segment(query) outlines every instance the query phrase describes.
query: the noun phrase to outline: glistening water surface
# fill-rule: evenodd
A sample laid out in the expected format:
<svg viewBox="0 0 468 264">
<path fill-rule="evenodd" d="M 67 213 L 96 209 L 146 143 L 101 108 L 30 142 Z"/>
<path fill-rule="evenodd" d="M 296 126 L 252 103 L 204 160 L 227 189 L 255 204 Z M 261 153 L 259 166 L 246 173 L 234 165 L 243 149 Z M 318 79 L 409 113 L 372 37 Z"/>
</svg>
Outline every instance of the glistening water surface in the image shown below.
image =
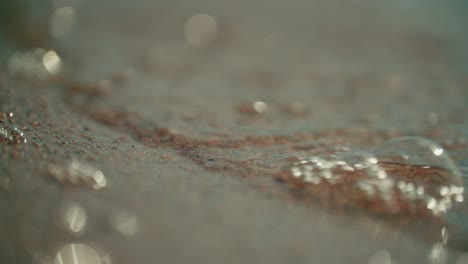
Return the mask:
<svg viewBox="0 0 468 264">
<path fill-rule="evenodd" d="M 466 4 L 461 2 L 419 1 L 222 1 L 61 1 L 42 2 L 23 0 L 2 2 L 0 9 L 2 32 L 0 36 L 0 227 L 0 262 L 11 263 L 215 263 L 467 263 L 468 245 L 466 186 L 468 150 L 466 53 Z"/>
</svg>

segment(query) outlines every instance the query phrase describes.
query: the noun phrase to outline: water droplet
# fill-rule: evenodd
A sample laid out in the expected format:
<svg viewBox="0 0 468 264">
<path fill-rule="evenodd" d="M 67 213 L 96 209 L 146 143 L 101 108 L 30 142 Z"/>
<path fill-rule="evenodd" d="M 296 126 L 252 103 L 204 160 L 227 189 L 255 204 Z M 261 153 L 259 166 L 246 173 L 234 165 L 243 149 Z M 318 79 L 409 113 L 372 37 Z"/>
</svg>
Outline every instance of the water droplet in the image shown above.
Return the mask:
<svg viewBox="0 0 468 264">
<path fill-rule="evenodd" d="M 254 101 L 253 107 L 256 112 L 262 114 L 260 113 L 265 113 L 267 110 L 267 104 L 261 101 L 256 101 L 255 103 Z"/>
<path fill-rule="evenodd" d="M 439 156 L 443 154 L 444 150 L 441 148 L 437 148 L 433 150 L 434 155 Z"/>
<path fill-rule="evenodd" d="M 126 211 L 118 211 L 111 217 L 111 221 L 110 222 L 112 227 L 116 230 L 122 234 L 126 236 L 130 236 L 134 235 L 137 231 L 138 227 L 138 222 L 136 216 Z"/>
<path fill-rule="evenodd" d="M 62 65 L 60 57 L 59 57 L 55 51 L 49 50 L 51 51 L 47 51 L 43 56 L 43 64 L 47 71 L 52 75 L 54 75 L 60 72 Z"/>
<path fill-rule="evenodd" d="M 74 244 L 69 244 L 64 246 L 61 250 L 57 252 L 55 259 L 55 264 L 104 264 L 101 254 L 99 254 L 97 250 L 88 245 L 84 244 L 72 243 Z"/>
<path fill-rule="evenodd" d="M 186 41 L 190 44 L 196 47 L 204 47 L 208 45 L 214 41 L 218 32 L 218 27 L 216 19 L 212 16 L 208 14 L 195 14 L 188 19 L 185 25 L 185 29 L 184 30 Z"/>
<path fill-rule="evenodd" d="M 391 253 L 386 250 L 380 250 L 376 252 L 370 257 L 368 264 L 392 264 Z"/>
<path fill-rule="evenodd" d="M 89 164 L 85 162 L 81 162 L 73 158 L 66 166 L 60 165 L 49 165 L 49 174 L 58 181 L 62 183 L 67 183 L 75 185 L 83 184 L 97 190 L 101 189 L 107 186 L 107 180 L 102 171 Z"/>
<path fill-rule="evenodd" d="M 85 227 L 87 220 L 87 215 L 85 209 L 79 204 L 72 202 L 65 202 L 62 209 L 61 216 L 66 228 L 73 234 L 80 235 L 83 231 Z"/>
</svg>

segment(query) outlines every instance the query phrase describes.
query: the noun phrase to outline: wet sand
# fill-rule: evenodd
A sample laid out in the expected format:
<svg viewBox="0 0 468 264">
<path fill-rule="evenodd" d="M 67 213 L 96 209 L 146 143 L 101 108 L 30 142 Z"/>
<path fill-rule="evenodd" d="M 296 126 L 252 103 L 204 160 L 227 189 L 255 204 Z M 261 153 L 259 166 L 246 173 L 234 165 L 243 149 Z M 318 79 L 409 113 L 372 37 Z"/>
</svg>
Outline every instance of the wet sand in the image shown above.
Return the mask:
<svg viewBox="0 0 468 264">
<path fill-rule="evenodd" d="M 396 2 L 391 4 L 357 1 L 347 3 L 324 1 L 283 3 L 258 1 L 177 3 L 142 1 L 85 1 L 72 6 L 77 20 L 66 35 L 44 39 L 42 48 L 54 50 L 60 58 L 62 71 L 55 73 L 50 62 L 43 75 L 37 76 L 21 67 L 12 72 L 10 57 L 14 52 L 24 54 L 7 34 L 3 38 L 0 84 L 2 112 L 15 114 L 10 124 L 24 132 L 25 144 L 0 139 L 0 224 L 4 227 L 0 242 L 1 263 L 67 263 L 147 263 L 159 262 L 232 263 L 388 263 L 388 253 L 394 263 L 431 263 L 430 255 L 448 233 L 448 240 L 442 247 L 448 264 L 454 262 L 468 249 L 465 203 L 458 204 L 441 216 L 433 216 L 422 203 L 419 209 L 390 210 L 384 203 L 364 197 L 352 187 L 356 177 L 340 185 L 308 185 L 291 178 L 287 169 L 296 158 L 334 153 L 344 148 L 367 151 L 390 139 L 405 136 L 425 137 L 440 144 L 467 177 L 468 151 L 468 91 L 465 8 L 462 4 L 444 5 L 431 1 Z M 402 179 L 424 182 L 426 171 L 422 172 L 421 165 L 407 166 L 387 164 L 386 169 Z M 70 245 L 84 244 L 73 261 Z M 37 63 L 43 68 L 43 54 Z"/>
</svg>

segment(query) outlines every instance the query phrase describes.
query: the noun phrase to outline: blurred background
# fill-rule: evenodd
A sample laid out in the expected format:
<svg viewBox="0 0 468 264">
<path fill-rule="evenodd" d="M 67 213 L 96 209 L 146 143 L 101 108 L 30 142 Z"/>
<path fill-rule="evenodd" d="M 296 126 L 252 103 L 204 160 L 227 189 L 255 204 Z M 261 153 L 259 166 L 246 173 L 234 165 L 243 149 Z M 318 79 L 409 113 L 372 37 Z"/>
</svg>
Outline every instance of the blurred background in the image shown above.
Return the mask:
<svg viewBox="0 0 468 264">
<path fill-rule="evenodd" d="M 0 100 L 2 114 L 0 136 L 0 263 L 104 264 L 109 263 L 240 263 L 358 263 L 381 264 L 404 263 L 468 263 L 468 214 L 464 203 L 439 216 L 389 209 L 371 199 L 355 200 L 353 188 L 290 189 L 276 179 L 295 158 L 348 151 L 368 151 L 395 137 L 417 136 L 416 145 L 444 149 L 443 164 L 432 156 L 422 164 L 454 168 L 458 186 L 464 187 L 468 165 L 468 5 L 465 1 L 411 0 L 298 0 L 182 1 L 118 0 L 1 0 L 0 5 Z"/>
</svg>

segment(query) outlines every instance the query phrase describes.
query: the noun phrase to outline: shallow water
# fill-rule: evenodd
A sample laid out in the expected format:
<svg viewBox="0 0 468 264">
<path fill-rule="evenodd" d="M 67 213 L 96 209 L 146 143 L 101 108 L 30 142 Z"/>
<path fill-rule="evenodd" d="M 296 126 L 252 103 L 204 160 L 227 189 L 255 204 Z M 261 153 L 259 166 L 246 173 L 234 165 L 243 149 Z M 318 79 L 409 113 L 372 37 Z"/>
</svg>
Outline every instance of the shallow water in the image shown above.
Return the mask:
<svg viewBox="0 0 468 264">
<path fill-rule="evenodd" d="M 13 19 L 0 36 L 0 99 L 4 114 L 14 113 L 14 121 L 0 124 L 0 226 L 0 263 L 146 263 L 151 262 L 240 263 L 466 263 L 468 229 L 465 187 L 468 135 L 466 57 L 466 7 L 460 0 L 449 4 L 436 1 L 236 1 L 195 1 L 188 3 L 169 1 L 55 1 L 25 23 Z M 17 18 L 28 17 L 32 9 L 24 9 Z"/>
</svg>

